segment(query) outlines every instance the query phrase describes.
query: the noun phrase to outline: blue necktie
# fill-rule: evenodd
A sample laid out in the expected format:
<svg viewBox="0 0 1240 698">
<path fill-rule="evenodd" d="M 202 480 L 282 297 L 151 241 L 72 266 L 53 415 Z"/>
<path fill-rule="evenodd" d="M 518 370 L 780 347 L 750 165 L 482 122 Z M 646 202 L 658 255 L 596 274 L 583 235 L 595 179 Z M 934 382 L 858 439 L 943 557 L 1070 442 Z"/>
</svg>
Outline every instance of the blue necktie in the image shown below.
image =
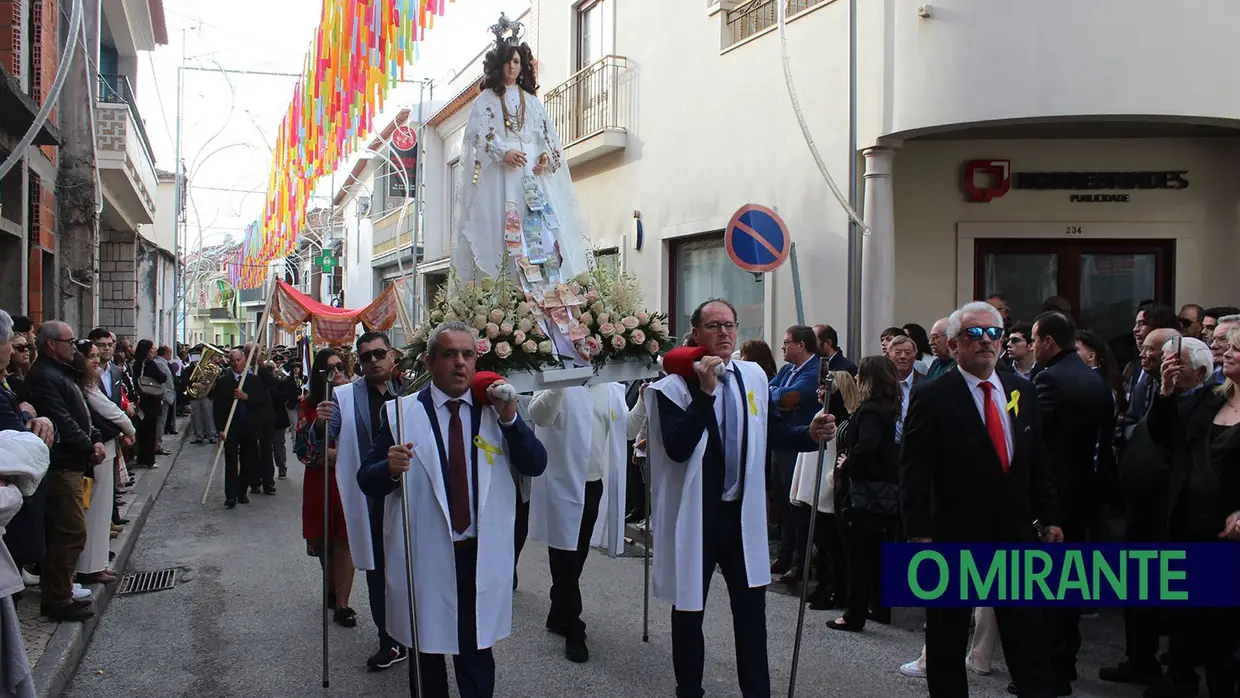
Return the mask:
<svg viewBox="0 0 1240 698">
<path fill-rule="evenodd" d="M 733 387 L 734 369 L 725 371 L 720 378 L 723 389 L 723 437 L 725 450 L 724 454 L 725 466 L 724 493 L 732 490 L 738 482 L 740 470 L 740 442 L 742 435 L 742 424 L 730 424 L 734 418 L 737 395 L 737 390 Z"/>
</svg>

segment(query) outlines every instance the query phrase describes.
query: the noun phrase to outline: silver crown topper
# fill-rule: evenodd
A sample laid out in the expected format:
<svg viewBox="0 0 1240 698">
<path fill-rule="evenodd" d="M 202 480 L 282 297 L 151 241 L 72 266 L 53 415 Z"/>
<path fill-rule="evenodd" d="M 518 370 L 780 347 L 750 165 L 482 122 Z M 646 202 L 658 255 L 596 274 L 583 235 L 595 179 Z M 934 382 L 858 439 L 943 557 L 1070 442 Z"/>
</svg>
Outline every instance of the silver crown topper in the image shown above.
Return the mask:
<svg viewBox="0 0 1240 698">
<path fill-rule="evenodd" d="M 498 22 L 490 27 L 490 31 L 495 35 L 497 43 L 501 44 L 506 43 L 513 45 L 519 45 L 524 29 L 522 24 L 515 20 L 511 20 L 507 18 L 505 13 L 502 12 Z"/>
</svg>

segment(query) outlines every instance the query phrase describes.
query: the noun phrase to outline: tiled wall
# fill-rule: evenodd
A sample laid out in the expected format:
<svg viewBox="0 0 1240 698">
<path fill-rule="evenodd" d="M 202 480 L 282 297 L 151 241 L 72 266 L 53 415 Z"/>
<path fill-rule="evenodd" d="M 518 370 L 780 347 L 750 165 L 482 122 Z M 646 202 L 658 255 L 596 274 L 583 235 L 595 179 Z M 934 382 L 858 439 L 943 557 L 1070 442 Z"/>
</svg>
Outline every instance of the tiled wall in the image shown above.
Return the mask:
<svg viewBox="0 0 1240 698">
<path fill-rule="evenodd" d="M 108 327 L 119 337 L 134 339 L 136 319 L 137 282 L 135 262 L 135 235 L 131 232 L 117 231 L 104 228 L 100 230 L 100 325 Z"/>
</svg>

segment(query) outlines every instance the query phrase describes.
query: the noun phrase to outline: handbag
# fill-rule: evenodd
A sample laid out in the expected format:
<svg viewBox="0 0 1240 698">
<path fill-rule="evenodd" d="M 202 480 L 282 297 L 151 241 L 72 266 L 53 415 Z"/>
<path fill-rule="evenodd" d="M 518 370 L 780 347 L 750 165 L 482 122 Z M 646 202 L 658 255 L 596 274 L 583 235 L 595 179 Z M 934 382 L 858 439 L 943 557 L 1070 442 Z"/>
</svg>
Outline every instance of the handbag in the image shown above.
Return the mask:
<svg viewBox="0 0 1240 698">
<path fill-rule="evenodd" d="M 879 481 L 851 479 L 848 491 L 843 507 L 848 511 L 857 512 L 865 512 L 871 515 L 886 518 L 900 518 L 900 502 L 898 484 Z"/>
<path fill-rule="evenodd" d="M 162 398 L 164 394 L 163 384 L 151 378 L 144 376 L 138 376 L 137 383 L 140 392 L 143 397 L 155 397 Z"/>
</svg>

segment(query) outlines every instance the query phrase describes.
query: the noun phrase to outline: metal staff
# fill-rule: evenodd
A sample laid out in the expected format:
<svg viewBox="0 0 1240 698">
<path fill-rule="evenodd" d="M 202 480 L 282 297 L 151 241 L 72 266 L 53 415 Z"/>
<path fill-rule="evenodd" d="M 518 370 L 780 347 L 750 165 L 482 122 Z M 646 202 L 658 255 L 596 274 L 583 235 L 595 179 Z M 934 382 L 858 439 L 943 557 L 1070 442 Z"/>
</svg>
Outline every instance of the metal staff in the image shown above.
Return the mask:
<svg viewBox="0 0 1240 698">
<path fill-rule="evenodd" d="M 651 513 L 652 497 L 652 490 L 649 458 L 647 454 L 641 468 L 646 487 L 644 528 L 645 536 L 645 553 L 643 557 L 644 575 L 643 622 L 643 642 L 649 642 L 649 609 L 650 587 L 650 568 L 652 553 Z M 640 398 L 644 400 L 644 396 Z"/>
<path fill-rule="evenodd" d="M 332 475 L 329 468 L 329 454 L 331 441 L 330 418 L 325 426 L 324 468 L 323 475 L 323 512 L 324 530 L 322 554 L 323 570 L 323 606 L 322 629 L 322 688 L 329 688 L 329 654 L 328 637 L 330 618 L 330 566 L 331 562 L 330 549 L 330 528 L 329 523 L 330 509 L 329 505 L 330 497 L 329 479 Z M 336 367 L 325 368 L 326 390 L 326 401 L 331 403 L 336 371 Z"/>
<path fill-rule="evenodd" d="M 410 514 L 410 507 L 407 484 L 409 471 L 401 473 L 400 484 L 400 496 L 404 533 L 406 578 L 409 597 L 409 618 L 411 626 L 411 655 L 410 660 L 413 664 L 414 696 L 421 697 L 423 693 L 419 657 L 418 625 L 415 592 Z M 399 444 L 404 437 L 403 397 L 396 397 L 397 437 L 394 441 Z"/>
<path fill-rule="evenodd" d="M 811 516 L 808 528 L 806 546 L 802 564 L 808 567 L 813 554 L 815 526 L 818 513 L 817 508 L 825 462 L 827 439 L 819 441 L 811 508 Z M 808 579 L 804 579 L 800 591 L 799 609 L 788 691 L 788 698 L 794 698 L 807 601 Z M 820 362 L 819 383 L 824 415 L 828 412 L 832 393 L 834 388 L 834 378 L 829 369 L 828 362 Z"/>
</svg>

